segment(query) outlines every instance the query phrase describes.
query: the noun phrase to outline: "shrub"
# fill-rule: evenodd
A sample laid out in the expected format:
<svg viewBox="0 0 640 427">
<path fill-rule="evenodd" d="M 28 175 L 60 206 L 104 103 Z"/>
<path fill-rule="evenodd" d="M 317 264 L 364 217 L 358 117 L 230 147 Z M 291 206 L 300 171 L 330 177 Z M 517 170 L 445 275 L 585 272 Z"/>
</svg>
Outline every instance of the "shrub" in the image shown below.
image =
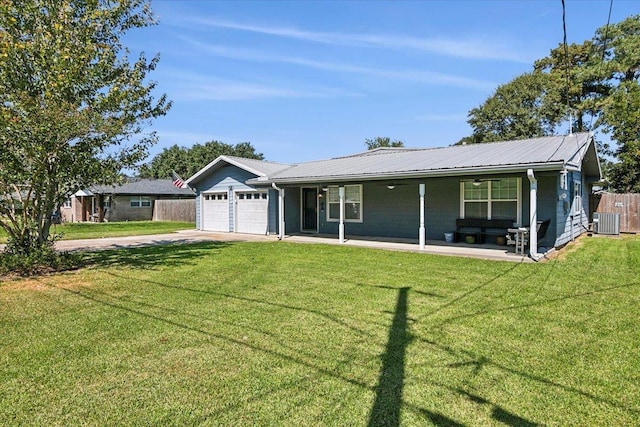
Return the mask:
<svg viewBox="0 0 640 427">
<path fill-rule="evenodd" d="M 47 241 L 39 245 L 32 244 L 27 248 L 22 245 L 17 245 L 9 238 L 6 248 L 0 255 L 0 275 L 4 275 L 13 274 L 21 276 L 31 276 L 53 272 L 66 270 L 78 267 L 81 261 L 80 255 L 68 252 L 59 252 L 55 250 L 53 240 Z"/>
</svg>

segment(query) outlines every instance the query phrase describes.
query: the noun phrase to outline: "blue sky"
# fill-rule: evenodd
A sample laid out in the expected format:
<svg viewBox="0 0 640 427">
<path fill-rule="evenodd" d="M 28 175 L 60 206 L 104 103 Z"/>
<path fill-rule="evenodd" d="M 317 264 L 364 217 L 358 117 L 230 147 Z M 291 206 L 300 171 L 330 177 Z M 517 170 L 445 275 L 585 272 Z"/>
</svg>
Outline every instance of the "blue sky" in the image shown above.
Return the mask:
<svg viewBox="0 0 640 427">
<path fill-rule="evenodd" d="M 466 121 L 467 113 L 491 95 L 496 87 L 531 69 L 534 60 L 545 56 L 563 40 L 561 1 L 330 1 L 190 1 L 154 1 L 152 5 L 160 25 L 131 32 L 124 41 L 134 54 L 143 50 L 149 57 L 160 52 L 160 64 L 150 77 L 158 83 L 158 94 L 165 92 L 174 104 L 168 115 L 155 121 L 151 130 L 158 132 L 160 143 L 151 150 L 153 155 L 174 144 L 186 147 L 211 140 L 234 144 L 248 141 L 269 160 L 292 163 L 334 157 L 365 150 L 364 139 L 382 136 L 403 140 L 408 147 L 433 147 L 450 145 L 472 132 Z M 596 28 L 606 25 L 610 0 L 566 1 L 567 38 L 570 43 L 592 38 Z M 613 2 L 612 24 L 628 16 L 640 13 L 640 2 L 618 0 Z"/>
</svg>

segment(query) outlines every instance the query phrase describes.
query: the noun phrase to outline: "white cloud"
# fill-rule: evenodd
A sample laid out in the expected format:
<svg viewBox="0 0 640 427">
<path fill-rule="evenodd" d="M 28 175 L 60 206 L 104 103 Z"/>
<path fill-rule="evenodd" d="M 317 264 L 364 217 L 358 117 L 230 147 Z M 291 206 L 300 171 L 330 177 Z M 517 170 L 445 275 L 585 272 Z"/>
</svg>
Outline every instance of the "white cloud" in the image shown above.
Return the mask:
<svg viewBox="0 0 640 427">
<path fill-rule="evenodd" d="M 322 32 L 309 31 L 293 28 L 257 25 L 212 18 L 192 18 L 192 22 L 212 27 L 289 38 L 317 43 L 344 46 L 363 46 L 375 48 L 398 49 L 410 49 L 434 53 L 445 56 L 483 60 L 498 60 L 522 63 L 530 63 L 532 59 L 507 45 L 501 40 L 495 40 L 484 37 L 476 37 L 465 39 L 441 38 L 424 38 L 412 36 L 387 34 L 383 35 L 360 33 Z"/>
<path fill-rule="evenodd" d="M 175 78 L 180 78 L 180 89 L 174 93 L 170 93 L 171 97 L 192 101 L 215 101 L 248 100 L 275 98 L 327 98 L 348 96 L 353 97 L 360 96 L 360 94 L 339 89 L 324 87 L 308 87 L 290 88 L 283 85 L 257 82 L 227 80 L 208 75 L 207 76 L 180 72 L 175 72 Z"/>
<path fill-rule="evenodd" d="M 417 70 L 399 70 L 381 69 L 314 60 L 304 58 L 280 55 L 269 55 L 255 50 L 234 48 L 202 43 L 196 40 L 182 37 L 184 41 L 205 51 L 210 54 L 222 57 L 255 62 L 267 62 L 284 63 L 328 71 L 366 75 L 375 77 L 424 83 L 478 89 L 484 91 L 494 89 L 497 83 L 489 81 L 429 71 Z"/>
</svg>

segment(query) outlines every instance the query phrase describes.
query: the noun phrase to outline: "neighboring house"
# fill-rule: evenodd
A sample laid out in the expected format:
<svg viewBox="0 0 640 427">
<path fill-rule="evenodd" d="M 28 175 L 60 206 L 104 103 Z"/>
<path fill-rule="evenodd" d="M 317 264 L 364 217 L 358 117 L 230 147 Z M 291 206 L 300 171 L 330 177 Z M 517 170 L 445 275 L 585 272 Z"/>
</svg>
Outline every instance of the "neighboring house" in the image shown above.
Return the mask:
<svg viewBox="0 0 640 427">
<path fill-rule="evenodd" d="M 290 165 L 258 160 L 241 158 L 223 155 L 214 160 L 186 181 L 187 185 L 195 189 L 197 194 L 196 207 L 196 228 L 209 231 L 249 233 L 256 234 L 277 234 L 277 193 L 273 188 L 263 186 L 257 187 L 246 183 L 251 179 L 264 178 L 280 170 L 290 167 Z"/>
<path fill-rule="evenodd" d="M 196 211 L 197 228 L 208 230 L 217 215 L 206 206 L 213 182 L 231 201 L 242 202 L 232 193 L 232 188 L 247 188 L 254 192 L 266 191 L 270 209 L 262 209 L 269 224 L 267 231 L 281 235 L 295 233 L 312 233 L 336 235 L 342 242 L 344 235 L 416 239 L 423 245 L 425 240 L 444 240 L 444 234 L 455 231 L 461 218 L 498 220 L 516 227 L 533 225 L 539 220 L 548 220 L 547 232 L 540 241 L 531 235 L 531 251 L 535 256 L 539 247 L 560 246 L 586 231 L 589 221 L 589 195 L 592 187 L 602 179 L 598 154 L 591 134 L 580 133 L 564 136 L 554 136 L 523 140 L 428 149 L 394 148 L 381 148 L 349 156 L 294 165 L 278 165 L 269 171 L 256 169 L 251 173 L 237 174 L 238 168 L 248 171 L 248 160 L 235 158 L 231 164 L 220 157 L 187 181 L 197 192 L 199 205 L 205 216 Z M 241 216 L 231 220 L 232 210 L 221 210 L 223 223 L 229 222 L 230 226 L 217 231 L 245 231 Z M 278 190 L 278 205 L 272 188 Z M 248 232 L 266 232 L 264 227 Z"/>
<path fill-rule="evenodd" d="M 192 199 L 196 197 L 193 191 L 187 188 L 178 188 L 174 186 L 171 179 L 144 179 L 130 178 L 127 182 L 121 185 L 110 186 L 102 185 L 78 191 L 68 199 L 60 208 L 61 217 L 64 222 L 103 221 L 129 221 L 152 220 L 154 205 L 156 200 L 180 199 Z"/>
</svg>

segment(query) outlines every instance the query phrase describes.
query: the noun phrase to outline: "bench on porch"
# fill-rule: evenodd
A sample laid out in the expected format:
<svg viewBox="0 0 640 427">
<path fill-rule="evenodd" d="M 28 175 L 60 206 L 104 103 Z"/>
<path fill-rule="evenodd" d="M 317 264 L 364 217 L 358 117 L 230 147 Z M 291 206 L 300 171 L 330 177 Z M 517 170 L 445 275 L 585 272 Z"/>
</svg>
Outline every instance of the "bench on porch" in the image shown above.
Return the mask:
<svg viewBox="0 0 640 427">
<path fill-rule="evenodd" d="M 496 243 L 496 237 L 506 237 L 508 229 L 513 227 L 515 220 L 509 219 L 495 219 L 473 218 L 458 218 L 456 221 L 456 230 L 454 234 L 454 242 L 464 242 L 467 236 L 472 236 L 475 243 Z"/>
</svg>

